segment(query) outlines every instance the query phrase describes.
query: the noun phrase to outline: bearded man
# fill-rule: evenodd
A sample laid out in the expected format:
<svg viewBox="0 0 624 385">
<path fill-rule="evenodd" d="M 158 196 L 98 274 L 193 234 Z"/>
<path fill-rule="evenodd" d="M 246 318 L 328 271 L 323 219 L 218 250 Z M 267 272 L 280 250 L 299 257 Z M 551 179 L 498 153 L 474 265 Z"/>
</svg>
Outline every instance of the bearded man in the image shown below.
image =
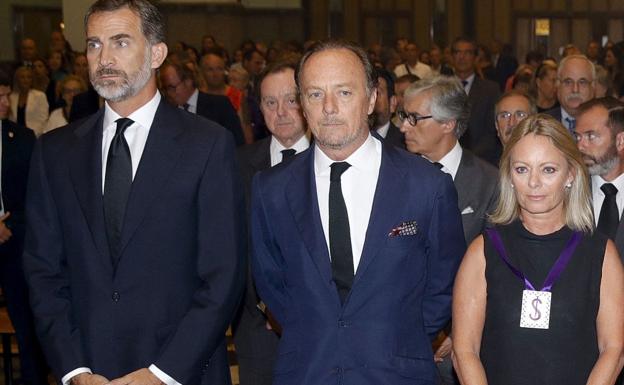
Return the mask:
<svg viewBox="0 0 624 385">
<path fill-rule="evenodd" d="M 167 104 L 158 93 L 155 74 L 167 55 L 162 15 L 148 0 L 99 0 L 90 7 L 85 18 L 88 63 L 91 83 L 106 103 L 103 109 L 86 119 L 48 133 L 38 140 L 32 158 L 26 212 L 28 226 L 24 261 L 38 333 L 51 368 L 63 384 L 213 384 L 226 385 L 230 383 L 225 336 L 243 288 L 245 246 L 244 199 L 235 164 L 233 137 L 217 124 Z"/>
</svg>

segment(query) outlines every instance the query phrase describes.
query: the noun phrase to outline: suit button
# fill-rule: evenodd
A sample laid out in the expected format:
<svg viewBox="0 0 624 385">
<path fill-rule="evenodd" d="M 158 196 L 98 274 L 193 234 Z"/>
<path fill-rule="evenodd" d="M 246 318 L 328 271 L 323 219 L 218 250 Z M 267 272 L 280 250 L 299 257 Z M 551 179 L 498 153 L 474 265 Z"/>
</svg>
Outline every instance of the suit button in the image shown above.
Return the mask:
<svg viewBox="0 0 624 385">
<path fill-rule="evenodd" d="M 120 296 L 119 292 L 116 291 L 112 293 L 112 297 L 111 297 L 114 302 L 118 302 L 120 298 Z"/>
</svg>

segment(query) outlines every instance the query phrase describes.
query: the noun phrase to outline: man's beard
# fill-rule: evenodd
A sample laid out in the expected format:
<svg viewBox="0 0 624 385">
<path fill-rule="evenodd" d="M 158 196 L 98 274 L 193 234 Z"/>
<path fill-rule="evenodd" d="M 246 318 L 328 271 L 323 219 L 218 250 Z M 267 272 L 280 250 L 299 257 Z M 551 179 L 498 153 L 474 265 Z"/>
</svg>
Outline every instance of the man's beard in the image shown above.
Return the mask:
<svg viewBox="0 0 624 385">
<path fill-rule="evenodd" d="M 121 102 L 137 94 L 147 83 L 151 77 L 151 50 L 147 47 L 142 66 L 135 72 L 129 75 L 125 71 L 108 68 L 98 68 L 94 74 L 90 72 L 91 83 L 99 95 L 107 101 L 116 102 Z M 117 81 L 111 80 L 98 81 L 98 78 L 103 75 L 114 75 L 118 76 L 122 79 Z"/>
<path fill-rule="evenodd" d="M 614 142 L 601 157 L 594 157 L 586 154 L 582 154 L 585 159 L 591 159 L 594 163 L 593 165 L 589 165 L 588 168 L 590 175 L 597 175 L 602 176 L 606 174 L 612 170 L 617 165 L 619 161 L 619 156 Z"/>
</svg>

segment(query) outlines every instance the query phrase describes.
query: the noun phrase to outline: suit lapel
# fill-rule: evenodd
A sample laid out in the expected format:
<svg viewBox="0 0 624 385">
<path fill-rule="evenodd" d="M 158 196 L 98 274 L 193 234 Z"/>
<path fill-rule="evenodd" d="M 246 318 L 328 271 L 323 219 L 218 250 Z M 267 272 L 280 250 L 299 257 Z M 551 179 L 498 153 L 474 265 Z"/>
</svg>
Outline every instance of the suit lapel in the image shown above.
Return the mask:
<svg viewBox="0 0 624 385">
<path fill-rule="evenodd" d="M 110 253 L 106 233 L 103 208 L 102 189 L 102 141 L 103 109 L 89 118 L 79 127 L 75 131 L 76 138 L 73 150 L 69 156 L 70 162 L 70 174 L 75 192 L 87 222 L 96 247 L 107 270 L 112 273 L 112 267 L 110 261 Z"/>
<path fill-rule="evenodd" d="M 157 196 L 161 193 L 163 184 L 165 185 L 181 153 L 181 148 L 176 141 L 176 137 L 184 131 L 179 122 L 175 118 L 176 112 L 172 106 L 167 105 L 163 98 L 155 115 L 137 171 L 133 181 L 131 190 L 127 205 L 121 240 L 121 254 L 123 258 L 123 251 L 129 241 Z"/>
<path fill-rule="evenodd" d="M 408 189 L 401 185 L 405 177 L 403 169 L 400 164 L 396 164 L 393 155 L 397 150 L 390 145 L 384 144 L 382 148 L 382 159 L 372 208 L 362 254 L 352 287 L 352 291 L 365 274 L 366 270 L 377 256 L 382 248 L 386 244 L 389 232 L 402 222 L 415 219 L 403 217 L 404 204 L 409 198 L 407 194 Z"/>
<path fill-rule="evenodd" d="M 287 192 L 287 199 L 298 229 L 311 256 L 322 278 L 322 282 L 329 288 L 336 292 L 336 298 L 338 301 L 338 296 L 334 287 L 330 284 L 332 277 L 330 259 L 320 217 L 316 188 L 314 169 L 314 151 L 312 146 L 303 155 L 301 161 L 291 164 L 291 177 L 289 183 L 290 187 Z"/>
</svg>

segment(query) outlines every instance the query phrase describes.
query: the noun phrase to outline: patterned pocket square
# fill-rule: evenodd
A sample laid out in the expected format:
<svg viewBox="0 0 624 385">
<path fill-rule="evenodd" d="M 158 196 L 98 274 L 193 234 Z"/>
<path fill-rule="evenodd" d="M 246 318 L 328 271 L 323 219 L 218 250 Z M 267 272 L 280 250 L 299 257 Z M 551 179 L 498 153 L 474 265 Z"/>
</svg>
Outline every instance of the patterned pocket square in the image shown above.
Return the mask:
<svg viewBox="0 0 624 385">
<path fill-rule="evenodd" d="M 418 231 L 418 224 L 414 221 L 407 221 L 402 223 L 396 227 L 392 229 L 388 235 L 389 237 L 404 236 L 415 235 Z"/>
</svg>

